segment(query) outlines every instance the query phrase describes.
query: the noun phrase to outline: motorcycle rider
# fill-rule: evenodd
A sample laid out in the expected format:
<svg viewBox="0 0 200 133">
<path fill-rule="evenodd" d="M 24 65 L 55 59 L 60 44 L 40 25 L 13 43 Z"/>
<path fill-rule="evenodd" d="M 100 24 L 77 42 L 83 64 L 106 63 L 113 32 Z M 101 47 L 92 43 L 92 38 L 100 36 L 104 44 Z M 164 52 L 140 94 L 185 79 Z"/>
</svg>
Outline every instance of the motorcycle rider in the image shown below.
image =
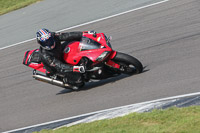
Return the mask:
<svg viewBox="0 0 200 133">
<path fill-rule="evenodd" d="M 76 87 L 74 88 L 80 87 L 84 85 L 81 74 L 85 72 L 85 70 L 84 66 L 72 66 L 68 64 L 64 63 L 63 58 L 63 51 L 61 41 L 65 41 L 69 42 L 74 41 L 80 41 L 82 37 L 83 32 L 73 32 L 59 33 L 51 32 L 47 29 L 41 29 L 36 33 L 37 39 L 37 41 L 40 45 L 39 53 L 41 60 L 48 72 L 47 75 L 52 75 L 56 73 L 63 76 L 63 82 L 66 83 L 70 84 L 71 85 Z"/>
</svg>

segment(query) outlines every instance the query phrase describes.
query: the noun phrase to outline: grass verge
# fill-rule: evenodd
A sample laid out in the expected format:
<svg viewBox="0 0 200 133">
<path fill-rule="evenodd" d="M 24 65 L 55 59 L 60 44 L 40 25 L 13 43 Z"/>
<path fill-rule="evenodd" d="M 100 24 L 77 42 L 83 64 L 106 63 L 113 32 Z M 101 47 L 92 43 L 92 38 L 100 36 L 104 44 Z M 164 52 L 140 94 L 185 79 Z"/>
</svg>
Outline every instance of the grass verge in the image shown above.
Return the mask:
<svg viewBox="0 0 200 133">
<path fill-rule="evenodd" d="M 40 0 L 0 0 L 0 15 L 7 13 L 11 11 L 19 9 L 29 5 L 38 1 L 42 1 Z"/>
<path fill-rule="evenodd" d="M 65 127 L 55 130 L 43 130 L 38 133 L 175 133 L 179 132 L 184 133 L 199 133 L 200 131 L 200 106 L 192 106 L 190 107 L 182 108 L 178 108 L 174 107 L 164 110 L 153 110 L 152 112 L 142 113 L 133 113 L 123 117 L 113 118 L 115 119 L 97 121 L 90 123 L 85 123 L 76 125 L 69 127 Z"/>
</svg>

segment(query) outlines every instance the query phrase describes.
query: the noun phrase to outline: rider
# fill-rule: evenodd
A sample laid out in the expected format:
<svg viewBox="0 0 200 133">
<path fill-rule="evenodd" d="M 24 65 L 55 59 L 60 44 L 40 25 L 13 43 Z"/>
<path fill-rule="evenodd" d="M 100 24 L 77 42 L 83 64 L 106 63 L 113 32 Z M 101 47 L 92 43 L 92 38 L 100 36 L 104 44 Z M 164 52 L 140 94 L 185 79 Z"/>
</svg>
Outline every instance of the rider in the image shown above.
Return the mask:
<svg viewBox="0 0 200 133">
<path fill-rule="evenodd" d="M 82 86 L 85 83 L 82 81 L 81 74 L 82 73 L 86 72 L 84 66 L 72 66 L 68 64 L 64 63 L 63 58 L 62 60 L 63 55 L 61 54 L 63 54 L 61 41 L 68 41 L 66 42 L 75 41 L 80 41 L 82 37 L 83 32 L 73 32 L 59 33 L 51 32 L 47 29 L 41 29 L 36 33 L 37 37 L 37 41 L 40 45 L 39 54 L 42 62 L 49 73 L 46 75 L 50 75 L 56 73 L 63 76 L 64 82 L 69 84 L 74 85 Z"/>
</svg>

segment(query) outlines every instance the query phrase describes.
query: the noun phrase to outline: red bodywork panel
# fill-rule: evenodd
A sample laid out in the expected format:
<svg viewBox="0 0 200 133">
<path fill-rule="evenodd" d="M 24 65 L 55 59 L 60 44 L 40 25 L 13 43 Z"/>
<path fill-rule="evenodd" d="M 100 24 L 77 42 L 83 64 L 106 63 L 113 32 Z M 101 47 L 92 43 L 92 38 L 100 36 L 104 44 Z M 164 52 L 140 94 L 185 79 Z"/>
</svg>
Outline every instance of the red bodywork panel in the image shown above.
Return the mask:
<svg viewBox="0 0 200 133">
<path fill-rule="evenodd" d="M 22 61 L 23 64 L 28 66 L 36 70 L 40 71 L 44 73 L 46 73 L 46 69 L 42 68 L 45 66 L 40 62 L 35 62 L 32 60 L 33 54 L 38 52 L 39 50 L 40 49 L 36 49 L 34 50 L 26 51 L 24 55 L 23 62 Z"/>
<path fill-rule="evenodd" d="M 110 60 L 113 59 L 116 55 L 116 51 L 113 51 L 112 48 L 107 45 L 106 38 L 104 34 L 105 33 L 99 33 L 94 36 L 93 34 L 89 34 L 84 32 L 83 34 L 83 38 L 88 38 L 95 42 L 99 47 L 100 48 L 90 49 L 83 49 L 84 46 L 83 43 L 78 41 L 72 42 L 65 47 L 64 52 L 63 58 L 66 62 L 68 64 L 73 65 L 77 65 L 82 58 L 85 57 L 89 58 L 93 63 L 92 65 L 95 65 L 103 61 L 101 60 L 102 61 L 97 61 L 97 59 L 100 55 L 106 51 L 108 53 L 107 56 L 102 60 L 107 60 L 106 64 L 113 67 L 117 68 L 121 67 L 119 65 L 112 61 Z M 38 54 L 38 55 L 39 57 L 39 53 L 38 53 L 39 49 L 34 49 L 36 50 L 32 50 L 25 52 L 23 62 L 23 64 L 28 66 L 41 72 L 46 73 L 46 69 L 45 69 L 43 64 L 39 61 L 34 61 L 34 59 L 32 57 Z M 90 46 L 89 44 L 86 45 Z"/>
<path fill-rule="evenodd" d="M 98 64 L 99 62 L 95 60 L 105 51 L 109 51 L 110 53 L 111 54 L 113 50 L 108 46 L 107 45 L 104 34 L 103 33 L 99 33 L 98 35 L 97 33 L 95 38 L 92 34 L 84 34 L 82 35 L 93 40 L 101 44 L 101 47 L 98 49 L 82 50 L 82 45 L 78 41 L 70 43 L 65 49 L 64 51 L 67 49 L 70 50 L 66 53 L 64 52 L 64 60 L 69 64 L 73 65 L 77 65 L 82 58 L 82 57 L 86 57 L 90 59 L 90 60 L 94 62 L 93 65 Z"/>
</svg>

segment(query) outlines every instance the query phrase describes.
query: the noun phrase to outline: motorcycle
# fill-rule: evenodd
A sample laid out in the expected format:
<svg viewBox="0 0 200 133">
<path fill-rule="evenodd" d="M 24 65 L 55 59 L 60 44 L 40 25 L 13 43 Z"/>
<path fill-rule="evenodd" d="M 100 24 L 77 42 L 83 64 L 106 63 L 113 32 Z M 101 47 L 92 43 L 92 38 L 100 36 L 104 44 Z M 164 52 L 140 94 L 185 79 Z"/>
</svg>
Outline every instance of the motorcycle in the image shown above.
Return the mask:
<svg viewBox="0 0 200 133">
<path fill-rule="evenodd" d="M 97 33 L 93 31 L 87 31 L 89 32 L 84 32 L 81 41 L 76 41 L 65 44 L 65 41 L 62 45 L 64 46 L 63 53 L 63 60 L 68 64 L 75 66 L 84 66 L 86 70 L 84 74 L 83 72 L 81 75 L 84 82 L 89 82 L 92 80 L 100 80 L 120 75 L 121 74 L 125 74 L 129 75 L 138 74 L 143 71 L 143 65 L 139 60 L 134 57 L 124 53 L 118 52 L 112 49 L 111 42 L 110 44 L 111 37 L 107 37 L 104 33 Z M 70 85 L 63 81 L 63 77 L 58 74 L 54 74 L 49 76 L 49 72 L 45 68 L 43 64 L 40 59 L 39 53 L 39 49 L 33 49 L 35 50 L 26 51 L 23 60 L 23 64 L 33 69 L 33 77 L 37 80 L 46 82 L 55 85 L 76 90 L 80 87 Z"/>
</svg>

